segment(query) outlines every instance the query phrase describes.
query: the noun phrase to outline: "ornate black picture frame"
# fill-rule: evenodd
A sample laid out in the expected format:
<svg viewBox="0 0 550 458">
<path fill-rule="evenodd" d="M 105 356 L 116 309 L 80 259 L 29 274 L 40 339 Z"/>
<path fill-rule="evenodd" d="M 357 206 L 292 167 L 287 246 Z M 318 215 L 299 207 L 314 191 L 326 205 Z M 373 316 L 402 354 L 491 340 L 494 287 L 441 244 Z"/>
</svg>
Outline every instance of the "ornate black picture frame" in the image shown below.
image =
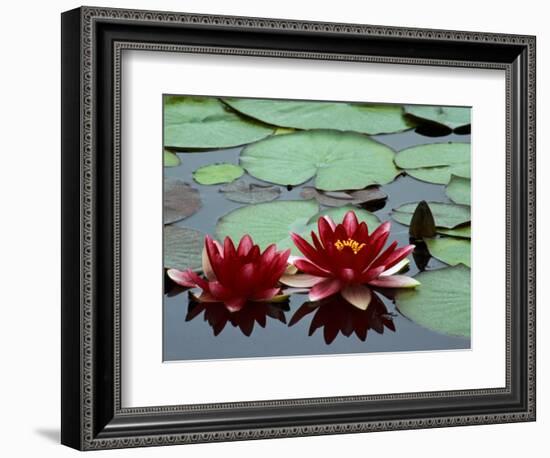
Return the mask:
<svg viewBox="0 0 550 458">
<path fill-rule="evenodd" d="M 527 421 L 535 421 L 535 37 L 526 36 L 267 19 L 82 7 L 62 14 L 62 443 L 83 450 L 390 430 Z M 123 49 L 314 59 L 498 69 L 506 71 L 506 145 L 507 165 L 506 188 L 507 204 L 506 227 L 506 384 L 504 388 L 328 398 L 133 408 L 121 408 L 120 297 L 120 56 Z"/>
</svg>

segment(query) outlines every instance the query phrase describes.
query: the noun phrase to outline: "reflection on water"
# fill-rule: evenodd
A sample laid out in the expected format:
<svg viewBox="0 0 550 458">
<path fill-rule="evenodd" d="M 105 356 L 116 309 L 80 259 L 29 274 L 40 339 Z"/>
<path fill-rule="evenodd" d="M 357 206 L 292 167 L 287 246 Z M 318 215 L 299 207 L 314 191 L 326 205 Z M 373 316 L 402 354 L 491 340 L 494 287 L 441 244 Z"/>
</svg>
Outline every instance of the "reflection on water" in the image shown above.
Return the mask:
<svg viewBox="0 0 550 458">
<path fill-rule="evenodd" d="M 371 302 L 366 310 L 361 310 L 349 303 L 339 293 L 323 300 L 314 302 L 306 302 L 295 312 L 290 321 L 289 326 L 292 326 L 309 314 L 314 313 L 307 335 L 312 336 L 317 329 L 322 329 L 325 342 L 328 346 L 334 341 L 339 332 L 348 338 L 354 333 L 363 343 L 367 338 L 368 331 L 373 330 L 379 334 L 383 334 L 385 328 L 396 331 L 392 316 L 378 295 L 373 293 Z"/>
<path fill-rule="evenodd" d="M 187 314 L 184 321 L 188 322 L 196 318 L 204 311 L 203 319 L 212 328 L 214 336 L 219 335 L 225 327 L 228 322 L 239 329 L 245 336 L 250 337 L 254 329 L 256 323 L 264 329 L 266 326 L 267 317 L 272 318 L 286 324 L 285 311 L 290 310 L 288 301 L 275 303 L 261 302 L 247 303 L 241 310 L 234 312 L 230 312 L 224 304 L 219 302 L 199 302 L 192 299 L 189 304 Z"/>
</svg>

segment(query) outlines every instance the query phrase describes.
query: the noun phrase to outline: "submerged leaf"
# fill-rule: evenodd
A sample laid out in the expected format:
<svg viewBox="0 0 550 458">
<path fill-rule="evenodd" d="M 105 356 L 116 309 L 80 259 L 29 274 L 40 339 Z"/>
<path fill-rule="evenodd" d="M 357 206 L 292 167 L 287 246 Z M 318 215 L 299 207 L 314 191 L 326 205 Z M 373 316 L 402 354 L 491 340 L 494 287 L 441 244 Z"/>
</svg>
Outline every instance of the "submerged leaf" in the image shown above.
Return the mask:
<svg viewBox="0 0 550 458">
<path fill-rule="evenodd" d="M 325 192 L 319 191 L 313 187 L 307 187 L 307 186 L 302 189 L 300 196 L 305 199 L 315 199 L 322 205 L 332 207 L 338 207 L 346 205 L 355 205 L 376 202 L 382 200 L 387 199 L 387 195 L 376 186 L 361 190 L 338 192 Z"/>
<path fill-rule="evenodd" d="M 446 193 L 449 198 L 457 204 L 470 205 L 471 203 L 470 194 L 471 196 L 471 183 L 470 179 L 459 177 L 453 175 L 449 183 L 446 188 Z"/>
<path fill-rule="evenodd" d="M 274 185 L 254 183 L 241 179 L 228 184 L 220 188 L 219 192 L 223 193 L 227 199 L 237 202 L 242 203 L 254 204 L 271 201 L 277 199 L 280 195 L 281 191 L 279 187 Z"/>
<path fill-rule="evenodd" d="M 274 128 L 242 116 L 214 97 L 182 96 L 165 96 L 164 101 L 164 147 L 191 149 L 224 148 L 246 144 L 259 140 L 273 133 Z"/>
<path fill-rule="evenodd" d="M 429 206 L 426 201 L 421 201 L 416 208 L 410 221 L 409 232 L 410 237 L 416 240 L 422 239 L 424 237 L 433 237 L 436 235 L 436 231 L 434 218 Z"/>
<path fill-rule="evenodd" d="M 199 168 L 193 172 L 193 179 L 200 184 L 205 185 L 209 185 L 225 183 L 230 183 L 243 175 L 244 171 L 242 168 L 236 165 L 228 163 L 219 163 L 217 164 L 207 165 Z"/>
<path fill-rule="evenodd" d="M 371 135 L 403 131 L 412 127 L 414 123 L 404 118 L 402 107 L 397 105 L 380 105 L 360 103 L 305 101 L 259 99 L 223 99 L 227 104 L 244 114 L 270 124 L 282 127 L 304 129 L 332 129 L 344 131 L 353 131 Z"/>
<path fill-rule="evenodd" d="M 397 153 L 395 157 L 395 164 L 399 167 L 406 170 L 408 174 L 420 180 L 438 184 L 448 184 L 452 175 L 466 178 L 470 177 L 470 143 L 432 143 L 434 144 L 421 145 L 405 149 Z"/>
<path fill-rule="evenodd" d="M 435 221 L 436 227 L 451 229 L 470 221 L 470 208 L 465 206 L 435 202 L 429 202 L 428 204 Z M 405 225 L 410 225 L 413 213 L 414 213 L 418 205 L 417 203 L 409 203 L 401 206 L 392 212 L 392 218 L 398 222 Z"/>
<path fill-rule="evenodd" d="M 431 255 L 432 256 L 449 265 L 454 266 L 458 264 L 463 264 L 471 268 L 471 245 L 470 240 L 450 237 L 440 237 L 438 238 L 425 238 L 424 240 Z"/>
<path fill-rule="evenodd" d="M 189 268 L 193 270 L 201 270 L 202 266 L 202 254 L 204 239 L 204 233 L 193 229 L 180 227 L 172 225 L 166 225 L 164 228 L 164 268 L 174 268 L 180 270 L 185 270 Z"/>
<path fill-rule="evenodd" d="M 422 272 L 415 277 L 421 284 L 414 290 L 400 290 L 396 292 L 396 304 L 399 311 L 408 318 L 422 326 L 438 332 L 453 336 L 470 337 L 470 316 L 471 312 L 470 293 L 470 269 L 462 265 L 429 271 Z"/>
<path fill-rule="evenodd" d="M 351 132 L 341 132 L 333 130 L 318 130 L 314 131 L 304 131 L 271 137 L 245 147 L 241 153 L 240 163 L 252 176 L 265 181 L 282 185 L 299 185 L 315 177 L 315 187 L 320 190 L 331 191 L 361 189 L 374 184 L 385 184 L 393 181 L 398 172 L 393 162 L 394 155 L 393 150 L 363 135 Z"/>
<path fill-rule="evenodd" d="M 199 192 L 188 184 L 179 179 L 168 177 L 164 177 L 164 193 L 163 216 L 164 224 L 169 224 L 183 219 L 195 213 L 202 205 Z"/>
</svg>

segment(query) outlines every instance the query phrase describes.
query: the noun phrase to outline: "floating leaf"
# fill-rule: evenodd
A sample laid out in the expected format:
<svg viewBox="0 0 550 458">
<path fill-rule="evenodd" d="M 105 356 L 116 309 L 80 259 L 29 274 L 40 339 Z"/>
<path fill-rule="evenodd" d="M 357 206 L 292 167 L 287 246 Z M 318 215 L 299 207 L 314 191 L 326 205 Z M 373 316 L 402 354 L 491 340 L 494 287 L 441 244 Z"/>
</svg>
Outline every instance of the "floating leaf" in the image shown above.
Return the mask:
<svg viewBox="0 0 550 458">
<path fill-rule="evenodd" d="M 179 179 L 167 177 L 164 180 L 164 201 L 163 214 L 164 224 L 169 224 L 183 219 L 195 213 L 202 205 L 199 192 L 188 184 Z"/>
<path fill-rule="evenodd" d="M 259 140 L 273 133 L 273 128 L 253 120 L 248 119 L 235 112 L 216 98 L 208 97 L 176 96 L 167 96 L 164 100 L 164 143 L 166 147 L 191 149 L 196 148 L 204 149 L 209 148 L 226 148 L 245 144 Z"/>
<path fill-rule="evenodd" d="M 165 167 L 174 167 L 178 166 L 182 163 L 177 155 L 177 154 L 167 150 L 164 150 L 163 155 L 163 162 Z"/>
<path fill-rule="evenodd" d="M 371 135 L 403 131 L 412 127 L 413 123 L 404 118 L 401 106 L 395 105 L 380 105 L 360 103 L 332 102 L 276 100 L 262 99 L 224 99 L 224 101 L 239 112 L 267 123 L 283 127 L 302 129 L 333 129 L 345 131 L 353 131 Z"/>
<path fill-rule="evenodd" d="M 470 112 L 470 108 L 464 107 L 432 106 L 408 105 L 404 107 L 405 113 L 419 119 L 428 121 L 446 126 L 450 129 L 454 129 L 460 127 L 468 125 L 471 123 Z"/>
<path fill-rule="evenodd" d="M 449 198 L 457 204 L 470 205 L 471 183 L 470 179 L 459 177 L 453 175 L 449 183 L 446 188 L 446 193 Z"/>
<path fill-rule="evenodd" d="M 209 185 L 225 183 L 229 183 L 243 175 L 244 171 L 242 168 L 236 165 L 227 163 L 220 163 L 218 164 L 214 164 L 201 167 L 193 172 L 193 179 L 200 184 L 205 185 Z"/>
<path fill-rule="evenodd" d="M 463 264 L 471 268 L 471 245 L 470 240 L 450 237 L 440 237 L 438 238 L 426 238 L 424 239 L 429 251 L 432 256 L 447 264 L 454 266 L 458 264 Z"/>
<path fill-rule="evenodd" d="M 242 179 L 228 184 L 221 187 L 219 191 L 223 193 L 227 199 L 237 202 L 243 203 L 254 204 L 271 201 L 277 199 L 280 195 L 281 191 L 279 187 L 267 184 L 252 183 Z"/>
<path fill-rule="evenodd" d="M 300 196 L 305 199 L 315 199 L 322 205 L 332 207 L 338 207 L 348 205 L 355 205 L 374 202 L 387 199 L 387 195 L 376 186 L 361 190 L 349 191 L 340 191 L 342 192 L 332 191 L 323 192 L 311 187 L 304 187 L 301 192 Z"/>
<path fill-rule="evenodd" d="M 434 202 L 429 202 L 428 204 L 434 218 L 436 226 L 448 229 L 451 229 L 470 221 L 470 207 L 457 205 Z M 413 214 L 417 207 L 418 203 L 410 203 L 401 206 L 393 211 L 392 216 L 397 222 L 405 225 L 409 225 Z"/>
<path fill-rule="evenodd" d="M 460 226 L 452 229 L 436 228 L 436 231 L 440 234 L 456 237 L 470 239 L 471 237 L 471 227 L 468 223 L 468 225 Z"/>
<path fill-rule="evenodd" d="M 175 268 L 180 270 L 184 270 L 189 268 L 193 270 L 202 270 L 202 252 L 204 240 L 204 233 L 193 229 L 179 227 L 172 225 L 165 225 L 164 230 L 164 268 Z"/>
<path fill-rule="evenodd" d="M 299 254 L 290 238 L 290 232 L 298 233 L 307 237 L 311 230 L 317 230 L 317 220 L 323 214 L 332 216 L 335 221 L 341 221 L 344 215 L 350 208 L 348 207 L 336 208 L 320 212 L 318 204 L 313 200 L 306 201 L 280 201 L 257 204 L 239 208 L 223 216 L 218 222 L 216 228 L 216 235 L 219 240 L 223 240 L 227 235 L 235 241 L 240 240 L 245 234 L 249 234 L 262 249 L 272 243 L 276 244 L 279 249 L 292 248 L 294 253 Z M 359 220 L 367 221 L 370 231 L 378 226 L 379 221 L 376 216 L 364 210 L 354 209 Z"/>
<path fill-rule="evenodd" d="M 435 223 L 433 215 L 426 201 L 422 201 L 417 205 L 410 222 L 409 233 L 410 237 L 416 240 L 420 240 L 424 237 L 434 237 L 436 233 Z"/>
<path fill-rule="evenodd" d="M 395 157 L 395 164 L 399 167 L 406 170 L 408 174 L 420 180 L 438 184 L 445 184 L 449 183 L 452 174 L 466 179 L 470 177 L 470 143 L 434 143 L 430 144 L 417 146 L 405 149 L 399 152 Z"/>
<path fill-rule="evenodd" d="M 351 132 L 342 132 L 326 130 L 306 131 L 271 137 L 245 147 L 241 153 L 240 163 L 253 176 L 262 180 L 283 185 L 299 185 L 315 177 L 315 187 L 322 190 L 333 191 L 338 190 L 361 189 L 374 184 L 385 184 L 393 181 L 398 172 L 393 162 L 394 152 L 389 148 L 363 135 Z"/>
<path fill-rule="evenodd" d="M 422 272 L 415 277 L 420 283 L 415 290 L 401 289 L 396 292 L 396 302 L 398 310 L 404 315 L 415 322 L 434 331 L 454 336 L 470 337 L 470 269 L 461 265 L 429 271 Z"/>
</svg>

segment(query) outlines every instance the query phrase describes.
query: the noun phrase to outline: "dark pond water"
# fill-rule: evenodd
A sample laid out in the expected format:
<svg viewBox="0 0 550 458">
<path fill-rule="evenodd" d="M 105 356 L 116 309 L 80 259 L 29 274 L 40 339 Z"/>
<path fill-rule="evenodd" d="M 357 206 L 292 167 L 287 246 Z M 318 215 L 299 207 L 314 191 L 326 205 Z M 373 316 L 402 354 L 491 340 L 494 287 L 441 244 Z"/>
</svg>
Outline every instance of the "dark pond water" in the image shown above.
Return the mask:
<svg viewBox="0 0 550 458">
<path fill-rule="evenodd" d="M 206 309 L 191 303 L 187 291 L 172 291 L 164 296 L 163 315 L 163 361 L 311 355 L 345 354 L 381 352 L 446 350 L 470 348 L 470 340 L 437 333 L 422 327 L 400 315 L 391 299 L 380 295 L 375 308 L 372 303 L 366 313 L 359 314 L 333 301 L 307 313 L 296 322 L 295 314 L 307 300 L 307 295 L 293 294 L 288 303 L 270 306 L 256 311 L 256 316 L 241 314 L 237 320 L 221 307 L 211 306 Z M 182 163 L 179 167 L 165 168 L 165 176 L 176 177 L 190 183 L 200 191 L 203 206 L 196 214 L 174 224 L 212 234 L 217 220 L 230 211 L 244 205 L 226 199 L 217 186 L 202 186 L 193 181 L 192 172 L 201 166 L 219 162 L 238 162 L 240 148 L 192 154 L 181 153 Z M 423 200 L 449 203 L 444 186 L 422 182 L 407 176 L 400 176 L 393 182 L 381 188 L 388 196 L 384 206 L 374 212 L 382 221 L 391 219 L 391 210 L 405 203 Z M 470 142 L 469 135 L 450 135 L 443 137 L 427 137 L 412 131 L 402 133 L 382 135 L 372 137 L 398 151 L 419 144 L 449 141 Z M 392 220 L 391 238 L 403 245 L 408 243 L 408 228 Z M 301 188 L 310 182 L 289 191 L 282 187 L 281 199 L 299 200 Z M 437 269 L 445 265 L 430 257 L 424 270 Z M 414 276 L 419 270 L 413 260 L 407 275 Z M 312 320 L 317 328 L 310 337 L 309 332 Z M 257 324 L 265 320 L 265 328 Z"/>
</svg>

